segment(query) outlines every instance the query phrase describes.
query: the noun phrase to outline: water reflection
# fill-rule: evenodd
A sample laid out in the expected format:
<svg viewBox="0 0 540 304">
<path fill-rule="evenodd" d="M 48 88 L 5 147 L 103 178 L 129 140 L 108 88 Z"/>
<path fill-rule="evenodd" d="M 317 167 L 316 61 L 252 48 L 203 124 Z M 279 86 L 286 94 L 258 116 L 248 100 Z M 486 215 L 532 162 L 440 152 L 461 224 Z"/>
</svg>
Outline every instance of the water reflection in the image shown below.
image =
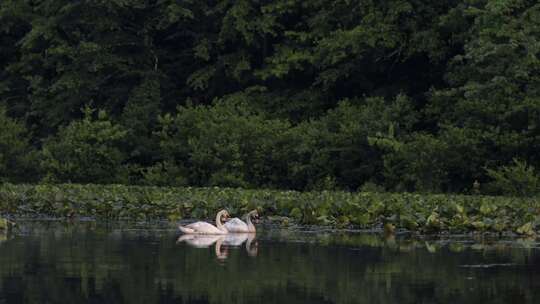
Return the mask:
<svg viewBox="0 0 540 304">
<path fill-rule="evenodd" d="M 245 243 L 245 250 L 249 256 L 254 257 L 258 255 L 258 244 L 255 240 L 255 234 L 251 233 L 234 233 L 236 234 L 220 235 L 202 235 L 186 234 L 182 235 L 177 239 L 177 243 L 181 243 L 183 242 L 194 248 L 207 248 L 214 245 L 214 253 L 219 260 L 223 260 L 227 258 L 229 253 L 229 247 L 239 247 Z"/>
<path fill-rule="evenodd" d="M 177 230 L 166 223 L 157 224 L 87 223 L 29 222 L 20 224 L 20 231 L 0 240 L 0 303 L 307 303 L 314 304 L 345 303 L 540 303 L 540 244 L 537 239 L 516 240 L 456 238 L 412 238 L 404 237 L 386 238 L 379 234 L 358 234 L 317 231 L 263 230 L 254 238 L 246 234 L 205 238 L 200 236 L 179 238 Z"/>
</svg>

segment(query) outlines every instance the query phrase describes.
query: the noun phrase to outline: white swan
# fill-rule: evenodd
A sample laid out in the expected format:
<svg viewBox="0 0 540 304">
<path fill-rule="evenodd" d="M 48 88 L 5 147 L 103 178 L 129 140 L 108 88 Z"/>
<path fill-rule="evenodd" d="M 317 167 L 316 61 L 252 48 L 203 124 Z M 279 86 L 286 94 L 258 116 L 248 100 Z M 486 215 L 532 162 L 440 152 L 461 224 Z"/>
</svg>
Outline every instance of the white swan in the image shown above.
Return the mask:
<svg viewBox="0 0 540 304">
<path fill-rule="evenodd" d="M 221 221 L 229 217 L 229 213 L 225 210 L 221 210 L 216 216 L 216 226 L 206 222 L 201 221 L 190 224 L 183 226 L 179 226 L 179 228 L 183 233 L 188 234 L 197 234 L 218 235 L 227 234 L 228 230 L 224 226 Z"/>
<path fill-rule="evenodd" d="M 245 215 L 246 222 L 243 221 L 237 218 L 234 218 L 228 221 L 224 224 L 225 228 L 231 233 L 255 233 L 256 229 L 251 220 L 252 217 L 257 218 L 259 217 L 258 214 L 257 210 L 254 210 L 249 212 L 249 213 Z"/>
</svg>

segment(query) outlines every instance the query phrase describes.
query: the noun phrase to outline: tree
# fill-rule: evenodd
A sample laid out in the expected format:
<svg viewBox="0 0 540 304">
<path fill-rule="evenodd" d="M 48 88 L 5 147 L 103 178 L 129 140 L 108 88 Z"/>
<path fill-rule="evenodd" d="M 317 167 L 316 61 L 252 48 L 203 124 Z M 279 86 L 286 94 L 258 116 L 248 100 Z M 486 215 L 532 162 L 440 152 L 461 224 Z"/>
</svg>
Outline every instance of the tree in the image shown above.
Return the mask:
<svg viewBox="0 0 540 304">
<path fill-rule="evenodd" d="M 57 135 L 47 140 L 43 147 L 43 155 L 42 166 L 46 174 L 46 181 L 84 183 L 119 183 L 125 181 L 123 169 L 123 162 L 125 157 L 120 148 L 120 144 L 125 137 L 127 133 L 121 126 L 113 123 L 109 120 L 105 111 L 101 110 L 97 112 L 97 118 L 94 118 L 94 109 L 87 106 L 83 109 L 84 117 L 80 120 L 73 121 L 66 127 L 61 127 Z"/>
<path fill-rule="evenodd" d="M 175 82 L 168 79 L 167 71 L 162 71 L 160 57 L 170 57 L 159 51 L 167 48 L 159 44 L 172 37 L 183 39 L 181 35 L 168 33 L 172 28 L 181 27 L 181 23 L 193 17 L 190 11 L 172 0 L 143 2 L 134 0 L 88 1 L 46 0 L 35 2 L 24 2 L 23 9 L 19 1 L 7 0 L 1 8 L 0 18 L 19 20 L 24 26 L 17 32 L 16 45 L 21 55 L 7 63 L 3 86 L 7 86 L 7 96 L 20 107 L 24 105 L 26 120 L 43 138 L 52 133 L 60 126 L 66 126 L 72 119 L 80 118 L 78 110 L 86 102 L 91 101 L 97 106 L 106 110 L 116 118 L 120 115 L 129 99 L 136 93 L 140 84 L 144 85 L 149 77 L 164 84 L 158 88 L 171 90 L 170 84 Z M 161 99 L 152 100 L 157 108 L 161 108 Z M 18 95 L 9 94 L 17 88 Z"/>
<path fill-rule="evenodd" d="M 0 181 L 21 182 L 35 181 L 37 171 L 35 166 L 36 164 L 36 153 L 30 144 L 27 132 L 23 124 L 7 116 L 5 107 L 0 106 Z"/>
<path fill-rule="evenodd" d="M 537 152 L 539 145 L 540 105 L 540 39 L 540 5 L 535 1 L 518 1 L 474 1 L 461 13 L 474 18 L 474 24 L 469 31 L 463 54 L 455 56 L 450 63 L 447 75 L 449 88 L 434 90 L 431 103 L 425 112 L 439 123 L 441 138 L 450 138 L 448 131 L 466 134 L 469 142 L 476 142 L 468 148 L 479 157 L 461 161 L 459 166 L 454 166 L 450 173 L 454 176 L 453 181 L 461 179 L 470 186 L 476 178 L 485 178 L 482 166 L 491 167 L 506 163 L 515 157 L 520 157 L 532 164 L 540 164 L 540 159 Z"/>
<path fill-rule="evenodd" d="M 228 99 L 218 100 L 211 106 L 195 106 L 191 105 L 179 107 L 175 116 L 167 115 L 161 118 L 162 128 L 160 132 L 162 154 L 169 163 L 174 163 L 181 168 L 185 168 L 186 176 L 190 184 L 202 186 L 212 185 L 229 186 L 264 186 L 281 185 L 282 174 L 285 164 L 276 160 L 275 155 L 279 149 L 283 134 L 290 127 L 288 123 L 277 119 L 267 119 L 263 113 L 251 107 L 243 100 L 231 95 Z"/>
</svg>

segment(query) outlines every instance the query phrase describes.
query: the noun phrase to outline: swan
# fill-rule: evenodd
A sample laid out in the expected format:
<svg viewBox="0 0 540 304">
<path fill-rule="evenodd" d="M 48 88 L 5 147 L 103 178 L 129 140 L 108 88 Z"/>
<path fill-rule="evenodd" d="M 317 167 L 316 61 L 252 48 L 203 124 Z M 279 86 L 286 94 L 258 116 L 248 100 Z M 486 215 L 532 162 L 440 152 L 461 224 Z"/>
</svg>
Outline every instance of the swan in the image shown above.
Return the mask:
<svg viewBox="0 0 540 304">
<path fill-rule="evenodd" d="M 245 215 L 246 221 L 246 222 L 243 221 L 237 218 L 234 218 L 228 221 L 224 224 L 225 228 L 231 233 L 255 233 L 256 229 L 251 220 L 252 217 L 257 218 L 259 217 L 258 214 L 257 210 L 253 210 L 249 212 L 249 213 Z"/>
<path fill-rule="evenodd" d="M 179 226 L 179 228 L 183 233 L 188 234 L 197 234 L 218 235 L 227 234 L 228 231 L 222 223 L 222 218 L 226 219 L 230 216 L 226 210 L 222 210 L 217 213 L 215 223 L 216 221 L 216 226 L 206 222 L 201 221 L 193 223 L 183 226 Z"/>
</svg>

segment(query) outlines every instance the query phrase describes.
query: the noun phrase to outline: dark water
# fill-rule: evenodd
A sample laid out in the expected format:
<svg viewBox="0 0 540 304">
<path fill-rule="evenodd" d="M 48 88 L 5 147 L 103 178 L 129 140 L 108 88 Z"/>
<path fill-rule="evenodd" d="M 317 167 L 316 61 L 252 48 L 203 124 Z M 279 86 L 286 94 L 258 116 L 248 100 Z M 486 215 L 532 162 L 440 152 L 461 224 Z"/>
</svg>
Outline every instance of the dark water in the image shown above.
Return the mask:
<svg viewBox="0 0 540 304">
<path fill-rule="evenodd" d="M 386 238 L 378 234 L 357 234 L 269 230 L 259 233 L 255 240 L 242 238 L 200 239 L 177 242 L 179 235 L 174 228 L 163 224 L 109 224 L 90 222 L 69 223 L 41 222 L 19 222 L 19 229 L 8 235 L 0 235 L 0 303 L 281 303 L 540 303 L 540 243 L 535 240 L 481 240 L 455 239 L 451 241 L 439 239 L 430 240 L 401 238 Z"/>
</svg>

